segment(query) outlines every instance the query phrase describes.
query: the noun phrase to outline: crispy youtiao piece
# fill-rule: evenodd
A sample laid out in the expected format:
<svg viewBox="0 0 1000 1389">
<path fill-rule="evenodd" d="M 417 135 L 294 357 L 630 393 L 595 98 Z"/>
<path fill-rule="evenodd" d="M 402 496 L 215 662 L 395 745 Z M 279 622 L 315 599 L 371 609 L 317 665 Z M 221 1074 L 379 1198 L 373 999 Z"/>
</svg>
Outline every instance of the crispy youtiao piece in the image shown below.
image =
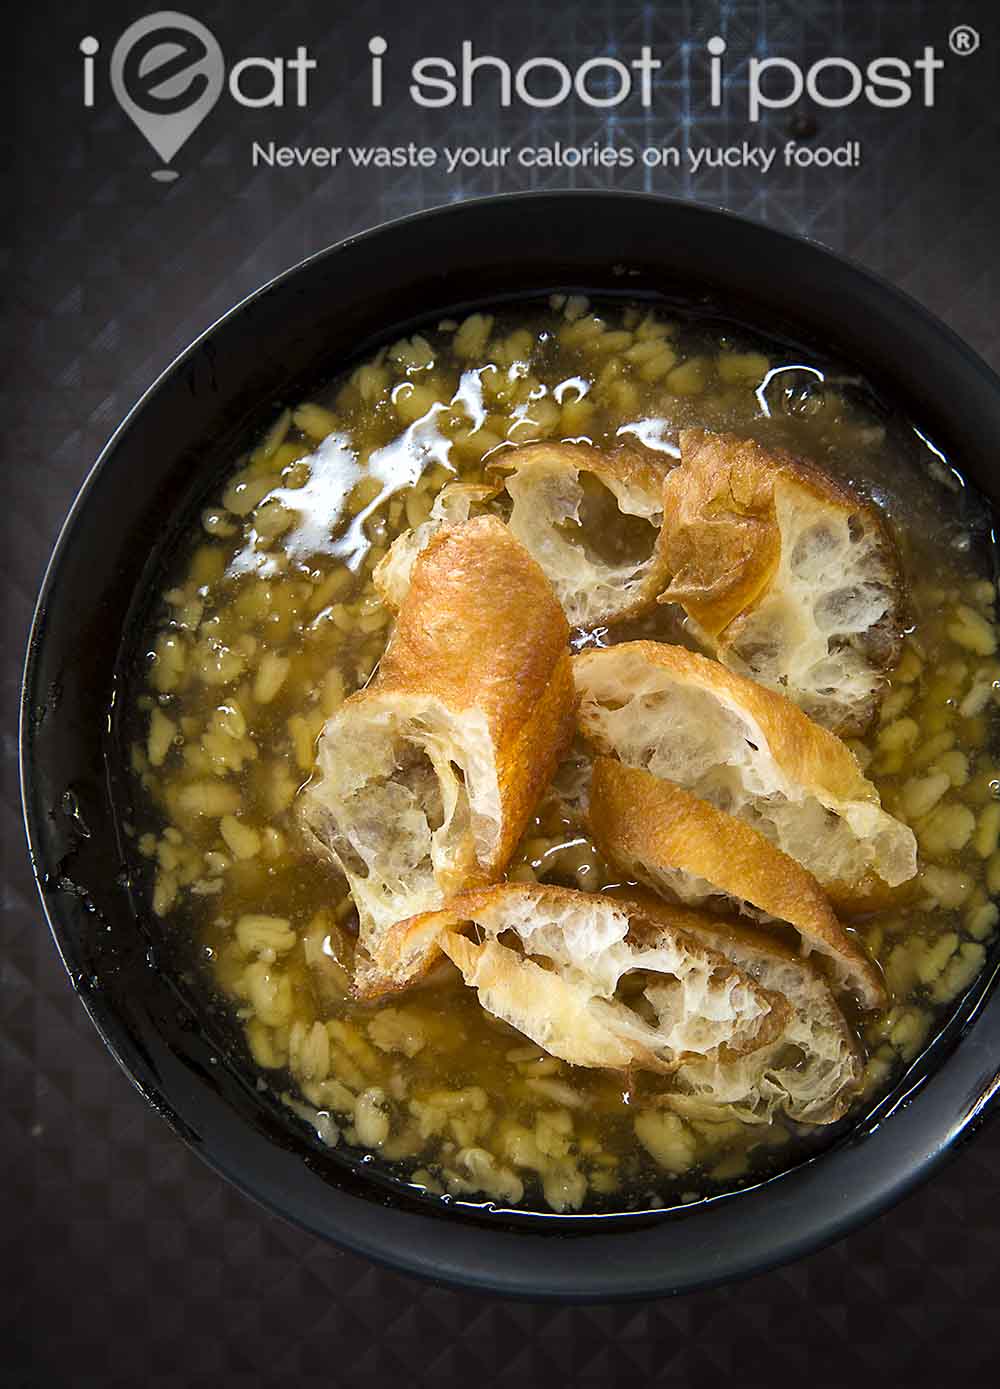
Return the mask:
<svg viewBox="0 0 1000 1389">
<path fill-rule="evenodd" d="M 866 1009 L 883 1007 L 887 996 L 879 970 L 855 938 L 840 924 L 814 877 L 751 826 L 675 784 L 604 756 L 595 761 L 589 801 L 589 824 L 600 852 L 630 878 L 644 882 L 655 890 L 694 906 L 721 899 L 738 910 L 747 903 L 756 915 L 793 926 L 801 937 L 803 955 L 814 951 L 826 959 L 838 987 L 855 994 Z"/>
<path fill-rule="evenodd" d="M 573 736 L 575 702 L 565 617 L 541 569 L 501 522 L 485 516 L 439 532 L 419 556 L 388 647 L 372 684 L 347 700 L 328 721 L 319 739 L 314 775 L 302 793 L 301 813 L 312 843 L 328 855 L 348 879 L 360 919 L 360 967 L 393 922 L 439 907 L 446 897 L 463 888 L 493 881 L 502 871 L 558 761 Z"/>
<path fill-rule="evenodd" d="M 660 602 L 676 602 L 685 609 L 694 633 L 722 663 L 781 692 L 823 725 L 841 734 L 862 732 L 875 713 L 889 672 L 898 659 L 902 635 L 902 582 L 895 546 L 879 511 L 846 487 L 788 453 L 733 436 L 691 429 L 680 432 L 681 464 L 665 479 L 661 555 L 666 568 Z"/>
<path fill-rule="evenodd" d="M 721 810 L 746 822 L 813 874 L 838 910 L 859 911 L 916 875 L 916 842 L 911 830 L 882 809 L 876 788 L 864 777 L 850 749 L 785 698 L 711 660 L 680 647 L 652 642 L 633 642 L 581 653 L 573 661 L 580 701 L 580 730 L 596 750 L 683 787 Z"/>
</svg>

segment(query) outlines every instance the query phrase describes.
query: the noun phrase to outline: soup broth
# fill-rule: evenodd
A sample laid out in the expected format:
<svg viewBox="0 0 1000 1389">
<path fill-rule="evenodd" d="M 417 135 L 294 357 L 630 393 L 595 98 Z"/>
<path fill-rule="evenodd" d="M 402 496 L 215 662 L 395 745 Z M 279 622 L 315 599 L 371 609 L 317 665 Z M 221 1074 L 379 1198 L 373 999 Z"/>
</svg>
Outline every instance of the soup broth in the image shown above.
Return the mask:
<svg viewBox="0 0 1000 1389">
<path fill-rule="evenodd" d="M 1000 685 L 989 518 L 955 469 L 905 422 L 882 409 L 858 379 L 727 325 L 643 305 L 563 296 L 438 324 L 384 348 L 310 400 L 284 410 L 252 451 L 238 460 L 182 548 L 150 629 L 131 760 L 145 810 L 135 837 L 150 868 L 152 910 L 168 932 L 186 933 L 242 1027 L 255 1066 L 324 1140 L 374 1152 L 423 1191 L 500 1205 L 570 1211 L 690 1199 L 790 1158 L 808 1132 L 791 1125 L 687 1120 L 654 1103 L 670 1078 L 569 1067 L 487 1013 L 456 972 L 388 999 L 362 1004 L 349 991 L 357 916 L 345 881 L 304 842 L 295 810 L 326 720 L 374 675 L 393 622 L 372 584 L 372 572 L 396 536 L 424 521 L 446 482 L 479 482 L 507 446 L 539 440 L 639 441 L 674 466 L 682 427 L 726 430 L 790 449 L 873 500 L 889 520 L 899 544 L 909 607 L 903 651 L 871 732 L 849 743 L 889 812 L 914 828 L 920 852 L 919 882 L 907 902 L 848 923 L 883 970 L 892 1002 L 880 1015 L 854 1018 L 866 1056 L 862 1107 L 914 1058 L 982 967 L 1000 915 L 1000 793 L 995 724 Z M 538 806 L 505 877 L 610 893 L 628 888 L 597 853 L 573 799 L 585 755 L 577 745 Z M 656 539 L 649 522 L 621 516 L 597 482 L 586 493 L 578 543 L 592 545 L 604 559 L 642 558 Z M 648 617 L 572 634 L 576 649 L 642 637 L 692 645 L 681 610 L 667 606 Z M 505 514 L 500 496 L 482 508 Z"/>
</svg>

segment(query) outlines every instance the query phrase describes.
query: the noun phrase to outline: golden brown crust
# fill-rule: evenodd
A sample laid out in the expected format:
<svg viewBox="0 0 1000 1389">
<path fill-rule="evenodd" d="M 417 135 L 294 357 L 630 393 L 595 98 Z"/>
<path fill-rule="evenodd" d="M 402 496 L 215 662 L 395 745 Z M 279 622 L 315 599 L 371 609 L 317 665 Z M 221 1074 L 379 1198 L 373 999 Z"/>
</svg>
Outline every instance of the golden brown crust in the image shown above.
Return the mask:
<svg viewBox="0 0 1000 1389">
<path fill-rule="evenodd" d="M 699 429 L 681 432 L 682 467 L 675 469 L 664 489 L 664 520 L 660 540 L 666 583 L 657 601 L 680 603 L 707 635 L 714 637 L 761 596 L 777 569 L 782 548 L 773 503 L 774 469 L 761 466 L 760 446 L 749 440 L 731 440 L 725 449 L 722 436 L 712 436 Z"/>
<path fill-rule="evenodd" d="M 578 674 L 578 684 L 585 683 L 600 664 L 619 659 L 631 651 L 653 665 L 663 669 L 679 680 L 727 698 L 747 712 L 761 727 L 778 762 L 790 778 L 807 786 L 820 786 L 838 798 L 879 803 L 876 789 L 864 776 L 853 753 L 841 740 L 811 719 L 785 697 L 730 670 L 715 661 L 681 647 L 649 641 L 622 643 L 608 649 L 584 651 L 574 658 L 574 669 Z M 592 730 L 587 729 L 585 709 L 581 711 L 583 734 L 592 738 Z M 602 747 L 603 753 L 614 750 Z"/>
<path fill-rule="evenodd" d="M 384 604 L 391 609 L 398 609 L 403 600 L 411 578 L 413 565 L 434 534 L 446 526 L 460 524 L 468 520 L 474 507 L 485 505 L 502 490 L 501 485 L 451 482 L 444 487 L 435 500 L 428 520 L 398 536 L 374 569 L 372 576 L 374 585 Z"/>
<path fill-rule="evenodd" d="M 576 699 L 568 648 L 569 627 L 542 569 L 499 520 L 483 517 L 438 532 L 419 556 L 388 647 L 372 686 L 351 698 L 363 702 L 371 693 L 432 695 L 453 712 L 474 710 L 485 716 L 495 753 L 503 814 L 500 840 L 489 862 L 481 864 L 483 882 L 500 872 L 518 841 L 528 817 L 574 735 Z"/>
<path fill-rule="evenodd" d="M 689 428 L 680 432 L 681 463 L 665 480 L 663 523 L 659 540 L 665 582 L 658 601 L 680 604 L 694 624 L 694 635 L 722 661 L 787 692 L 831 729 L 843 734 L 862 732 L 874 715 L 889 671 L 899 658 L 902 636 L 903 583 L 898 553 L 883 516 L 875 507 L 804 460 L 746 438 Z M 842 550 L 822 580 L 823 560 L 808 580 L 794 569 L 797 533 L 804 545 L 811 531 L 804 517 L 834 525 Z M 821 627 L 817 616 L 823 603 L 841 602 L 844 628 L 828 627 L 835 609 L 827 606 Z M 857 613 L 858 603 L 872 605 L 867 627 Z M 855 559 L 851 537 L 864 542 Z M 786 540 L 791 548 L 787 557 L 781 553 Z"/>
<path fill-rule="evenodd" d="M 523 724 L 560 663 L 568 643 L 570 629 L 541 568 L 498 519 L 482 517 L 439 531 L 418 559 L 391 639 L 372 687 L 387 692 L 433 694 L 451 709 L 477 708 L 486 713 L 496 742 L 505 742 L 505 730 Z"/>
<path fill-rule="evenodd" d="M 788 480 L 836 510 L 864 514 L 884 536 L 887 555 L 896 555 L 879 512 L 862 498 L 809 463 L 778 447 L 766 447 L 751 439 L 696 428 L 680 431 L 681 466 L 672 471 L 664 486 L 664 521 L 661 538 L 667 572 L 672 576 L 658 601 L 681 603 L 706 634 L 716 637 L 768 587 L 781 557 L 781 537 L 775 509 L 775 486 Z"/>
<path fill-rule="evenodd" d="M 600 853 L 631 876 L 648 879 L 650 869 L 678 869 L 698 877 L 724 893 L 794 926 L 810 946 L 838 961 L 867 1009 L 883 1007 L 888 999 L 879 969 L 837 920 L 821 888 L 811 874 L 754 829 L 671 782 L 605 757 L 595 760 L 590 796 L 589 824 Z"/>
<path fill-rule="evenodd" d="M 327 723 L 320 741 L 317 774 L 303 794 L 303 814 L 316 837 L 348 875 L 360 913 L 359 987 L 372 994 L 385 983 L 365 960 L 394 920 L 438 904 L 459 889 L 497 880 L 558 762 L 574 737 L 576 700 L 568 647 L 569 627 L 543 571 L 501 522 L 489 516 L 440 530 L 417 559 L 390 643 L 372 684 L 346 701 Z M 427 823 L 425 860 L 431 864 L 417 884 L 382 890 L 379 864 L 391 865 L 396 833 L 384 795 L 379 808 L 365 810 L 367 763 L 359 750 L 370 743 L 391 758 L 374 792 L 397 776 L 391 761 L 397 739 L 404 748 L 430 746 L 436 760 L 431 774 L 463 808 L 449 824 L 446 849 L 435 849 L 434 830 Z M 349 834 L 367 815 L 384 828 L 386 845 L 369 852 L 371 863 L 350 865 L 359 855 Z"/>
</svg>

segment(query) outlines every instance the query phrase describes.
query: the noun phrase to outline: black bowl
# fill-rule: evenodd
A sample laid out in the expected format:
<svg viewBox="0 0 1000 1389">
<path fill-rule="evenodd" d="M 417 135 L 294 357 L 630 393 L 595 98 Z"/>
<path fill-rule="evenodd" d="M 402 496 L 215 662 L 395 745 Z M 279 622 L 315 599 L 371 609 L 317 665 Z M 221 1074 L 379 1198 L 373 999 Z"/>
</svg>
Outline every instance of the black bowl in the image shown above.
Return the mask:
<svg viewBox="0 0 1000 1389">
<path fill-rule="evenodd" d="M 225 1016 L 215 1016 L 150 919 L 130 873 L 121 822 L 130 801 L 117 722 L 119 660 L 177 526 L 282 403 L 299 399 L 342 366 L 428 317 L 458 314 L 472 305 L 556 289 L 661 297 L 708 306 L 855 366 L 995 501 L 1000 501 L 994 441 L 1000 434 L 1000 381 L 944 326 L 891 286 L 818 246 L 713 210 L 636 195 L 558 192 L 469 202 L 388 224 L 306 260 L 239 305 L 194 343 L 143 397 L 110 440 L 70 512 L 43 583 L 28 651 L 22 706 L 22 785 L 29 839 L 43 904 L 70 978 L 112 1053 L 147 1099 L 206 1161 L 250 1195 L 302 1226 L 389 1264 L 453 1283 L 520 1295 L 603 1299 L 677 1292 L 748 1274 L 803 1254 L 876 1215 L 931 1172 L 984 1117 L 1000 1087 L 1000 999 L 995 990 L 997 951 L 938 1037 L 881 1103 L 824 1152 L 771 1180 L 685 1208 L 610 1216 L 513 1214 L 419 1197 L 367 1159 L 326 1149 L 269 1094 L 261 1094 Z"/>
</svg>

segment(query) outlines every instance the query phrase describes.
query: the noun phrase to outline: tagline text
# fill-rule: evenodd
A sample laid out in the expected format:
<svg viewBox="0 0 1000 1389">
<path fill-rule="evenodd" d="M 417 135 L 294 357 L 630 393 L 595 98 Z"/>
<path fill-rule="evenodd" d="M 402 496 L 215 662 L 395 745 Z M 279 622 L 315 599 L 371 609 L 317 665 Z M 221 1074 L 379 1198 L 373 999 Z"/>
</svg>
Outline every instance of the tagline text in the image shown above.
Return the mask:
<svg viewBox="0 0 1000 1389">
<path fill-rule="evenodd" d="M 731 145 L 675 145 L 619 146 L 597 142 L 581 146 L 556 142 L 545 145 L 506 146 L 494 145 L 419 145 L 414 142 L 400 145 L 287 145 L 253 141 L 250 158 L 254 168 L 379 170 L 442 169 L 451 176 L 466 171 L 508 169 L 660 169 L 682 171 L 694 176 L 724 169 L 753 171 L 766 176 L 774 167 L 804 169 L 857 169 L 863 161 L 861 142 L 852 139 L 835 146 L 805 144 L 790 139 L 774 146 L 745 140 Z"/>
</svg>

